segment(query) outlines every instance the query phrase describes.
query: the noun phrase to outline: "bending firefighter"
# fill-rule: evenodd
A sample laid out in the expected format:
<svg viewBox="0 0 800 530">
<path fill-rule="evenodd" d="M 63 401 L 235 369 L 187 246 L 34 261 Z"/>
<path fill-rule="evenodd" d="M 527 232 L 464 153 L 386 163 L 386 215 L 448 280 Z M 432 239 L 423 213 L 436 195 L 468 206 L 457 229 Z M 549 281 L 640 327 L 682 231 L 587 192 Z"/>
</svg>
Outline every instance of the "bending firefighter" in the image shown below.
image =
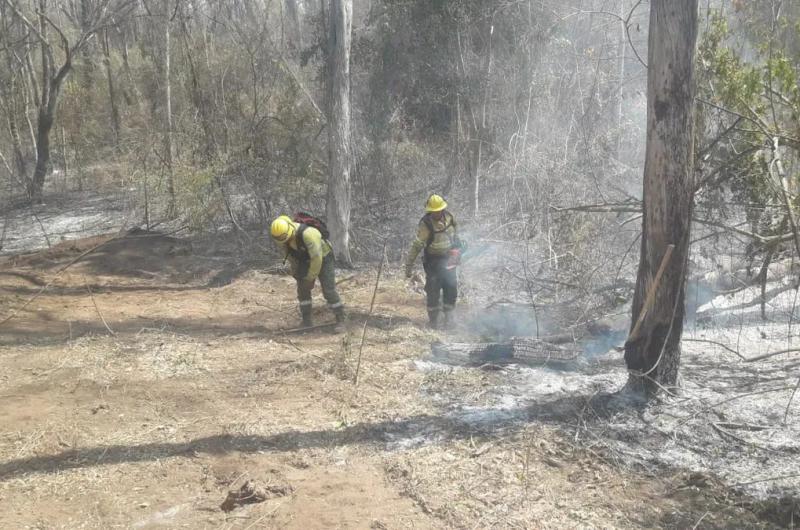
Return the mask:
<svg viewBox="0 0 800 530">
<path fill-rule="evenodd" d="M 427 308 L 430 327 L 435 328 L 439 327 L 439 316 L 442 308 L 444 317 L 444 326 L 448 327 L 452 322 L 452 312 L 455 307 L 457 296 L 457 267 L 463 245 L 458 236 L 455 219 L 451 213 L 446 210 L 448 204 L 441 196 L 434 194 L 429 197 L 426 204 L 426 213 L 419 222 L 416 238 L 412 244 L 405 265 L 406 278 L 412 277 L 414 263 L 419 253 L 423 251 L 423 265 L 426 276 L 425 289 L 427 297 Z M 442 298 L 443 304 L 440 309 L 440 298 Z"/>
<path fill-rule="evenodd" d="M 271 236 L 282 250 L 290 263 L 292 276 L 297 280 L 297 294 L 303 327 L 312 327 L 312 289 L 319 278 L 324 298 L 335 315 L 337 325 L 336 331 L 342 331 L 345 318 L 344 306 L 336 290 L 334 256 L 324 223 L 307 214 L 297 214 L 293 219 L 283 214 L 271 223 Z"/>
</svg>

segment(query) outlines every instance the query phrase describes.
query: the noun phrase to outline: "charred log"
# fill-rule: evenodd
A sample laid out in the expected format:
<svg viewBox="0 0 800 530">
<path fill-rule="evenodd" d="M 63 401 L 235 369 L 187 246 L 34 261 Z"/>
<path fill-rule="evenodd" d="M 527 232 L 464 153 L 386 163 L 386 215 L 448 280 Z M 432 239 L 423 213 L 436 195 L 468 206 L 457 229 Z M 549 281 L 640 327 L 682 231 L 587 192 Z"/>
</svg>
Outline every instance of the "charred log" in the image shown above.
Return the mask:
<svg viewBox="0 0 800 530">
<path fill-rule="evenodd" d="M 488 363 L 501 364 L 507 364 L 516 363 L 534 365 L 539 365 L 555 363 L 568 363 L 577 360 L 580 351 L 541 340 L 530 338 L 514 338 L 510 342 L 478 343 L 432 343 L 431 348 L 432 354 L 436 360 L 455 364 L 474 365 L 480 365 Z"/>
</svg>

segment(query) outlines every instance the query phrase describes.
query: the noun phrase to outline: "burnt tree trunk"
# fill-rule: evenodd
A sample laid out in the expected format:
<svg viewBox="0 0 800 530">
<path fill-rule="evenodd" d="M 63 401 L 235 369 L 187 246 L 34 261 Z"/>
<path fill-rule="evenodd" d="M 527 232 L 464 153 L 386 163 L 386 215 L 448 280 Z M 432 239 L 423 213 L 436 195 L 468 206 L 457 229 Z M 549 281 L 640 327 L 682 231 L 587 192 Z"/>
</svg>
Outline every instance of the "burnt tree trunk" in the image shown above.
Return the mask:
<svg viewBox="0 0 800 530">
<path fill-rule="evenodd" d="M 661 388 L 676 385 L 681 352 L 680 345 L 684 315 L 684 287 L 689 244 L 693 181 L 693 128 L 694 72 L 693 63 L 697 30 L 697 0 L 652 0 L 650 17 L 648 67 L 647 141 L 644 175 L 642 240 L 640 261 L 632 311 L 632 333 L 625 347 L 625 360 L 631 374 L 628 384 L 651 395 Z M 669 245 L 675 246 L 649 308 L 645 302 Z M 645 310 L 641 328 L 636 332 L 636 322 Z"/>
<path fill-rule="evenodd" d="M 36 163 L 28 191 L 29 195 L 34 202 L 41 202 L 45 179 L 49 171 L 50 163 L 50 135 L 54 119 L 53 115 L 45 108 L 41 108 L 38 115 L 37 138 L 36 148 L 37 156 Z"/>
<path fill-rule="evenodd" d="M 352 0 L 330 0 L 329 6 L 328 63 L 329 114 L 328 129 L 329 151 L 329 176 L 326 207 L 326 215 L 336 258 L 342 265 L 348 266 L 352 265 L 349 249 L 349 231 L 351 207 L 351 181 L 350 110 L 350 76 L 349 61 L 351 37 Z"/>
</svg>

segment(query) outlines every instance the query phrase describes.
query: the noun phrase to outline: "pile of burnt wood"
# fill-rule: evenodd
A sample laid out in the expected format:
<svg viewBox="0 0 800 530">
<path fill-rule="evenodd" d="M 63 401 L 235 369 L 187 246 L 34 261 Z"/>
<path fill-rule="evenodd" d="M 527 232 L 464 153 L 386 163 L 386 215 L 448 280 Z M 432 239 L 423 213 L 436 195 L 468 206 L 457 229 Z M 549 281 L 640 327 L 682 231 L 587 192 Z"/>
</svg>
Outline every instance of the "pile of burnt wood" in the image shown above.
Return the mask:
<svg viewBox="0 0 800 530">
<path fill-rule="evenodd" d="M 507 342 L 473 343 L 443 343 L 439 342 L 431 344 L 431 351 L 435 360 L 452 364 L 473 365 L 518 363 L 539 365 L 551 363 L 561 364 L 575 362 L 579 357 L 582 351 L 572 345 L 561 345 L 534 338 L 524 337 L 516 337 Z"/>
</svg>

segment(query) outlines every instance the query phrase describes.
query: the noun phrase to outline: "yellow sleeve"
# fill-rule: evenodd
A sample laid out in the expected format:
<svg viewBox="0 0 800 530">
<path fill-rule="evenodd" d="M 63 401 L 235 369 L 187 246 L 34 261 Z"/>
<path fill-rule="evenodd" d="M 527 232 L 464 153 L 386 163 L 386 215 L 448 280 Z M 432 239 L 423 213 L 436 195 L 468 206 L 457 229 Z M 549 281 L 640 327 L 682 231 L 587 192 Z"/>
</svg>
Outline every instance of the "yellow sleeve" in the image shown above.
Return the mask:
<svg viewBox="0 0 800 530">
<path fill-rule="evenodd" d="M 297 261 L 293 255 L 289 251 L 289 247 L 287 243 L 276 242 L 277 246 L 283 254 L 284 264 L 288 261 L 290 266 L 290 271 L 292 276 L 296 278 L 298 265 Z"/>
<path fill-rule="evenodd" d="M 304 230 L 302 235 L 303 241 L 310 258 L 310 262 L 308 272 L 304 279 L 309 281 L 314 280 L 318 277 L 322 266 L 323 257 L 323 240 L 320 232 L 315 228 L 309 227 Z"/>
<path fill-rule="evenodd" d="M 420 222 L 418 228 L 416 237 L 412 244 L 405 264 L 407 268 L 411 268 L 419 254 L 425 246 L 430 236 L 430 231 L 424 222 Z"/>
</svg>

